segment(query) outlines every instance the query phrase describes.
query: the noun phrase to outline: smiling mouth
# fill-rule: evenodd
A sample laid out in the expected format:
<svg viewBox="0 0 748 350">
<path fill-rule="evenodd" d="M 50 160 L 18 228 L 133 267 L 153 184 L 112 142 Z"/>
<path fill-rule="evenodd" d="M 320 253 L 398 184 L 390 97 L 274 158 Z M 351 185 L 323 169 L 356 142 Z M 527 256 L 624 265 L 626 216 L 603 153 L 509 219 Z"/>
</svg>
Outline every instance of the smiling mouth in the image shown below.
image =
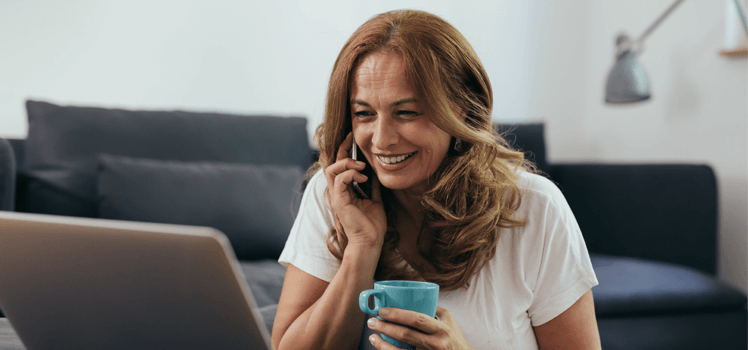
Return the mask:
<svg viewBox="0 0 748 350">
<path fill-rule="evenodd" d="M 396 164 L 401 162 L 409 158 L 417 152 L 413 152 L 408 154 L 395 157 L 387 157 L 377 156 L 377 157 L 382 163 L 387 164 Z"/>
</svg>

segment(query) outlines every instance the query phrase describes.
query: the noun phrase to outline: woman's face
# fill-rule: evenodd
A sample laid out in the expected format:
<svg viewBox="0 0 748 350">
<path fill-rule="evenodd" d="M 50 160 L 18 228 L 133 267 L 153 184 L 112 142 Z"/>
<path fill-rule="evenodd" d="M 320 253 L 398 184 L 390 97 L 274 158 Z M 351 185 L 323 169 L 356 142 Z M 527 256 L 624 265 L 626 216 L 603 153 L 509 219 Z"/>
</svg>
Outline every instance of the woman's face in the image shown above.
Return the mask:
<svg viewBox="0 0 748 350">
<path fill-rule="evenodd" d="M 351 113 L 353 133 L 357 144 L 371 164 L 382 185 L 393 190 L 412 190 L 420 193 L 426 190 L 427 180 L 438 168 L 448 152 L 451 136 L 436 126 L 431 120 L 426 106 L 418 100 L 405 75 L 405 64 L 400 55 L 392 52 L 381 51 L 366 55 L 354 71 L 350 96 Z"/>
</svg>

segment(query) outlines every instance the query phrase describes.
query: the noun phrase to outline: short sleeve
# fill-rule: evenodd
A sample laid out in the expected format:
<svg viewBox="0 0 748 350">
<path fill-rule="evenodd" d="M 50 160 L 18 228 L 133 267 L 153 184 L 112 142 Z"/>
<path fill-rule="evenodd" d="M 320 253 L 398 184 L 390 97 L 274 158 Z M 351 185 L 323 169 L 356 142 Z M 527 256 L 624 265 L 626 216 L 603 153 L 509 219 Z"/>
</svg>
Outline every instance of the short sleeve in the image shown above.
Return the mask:
<svg viewBox="0 0 748 350">
<path fill-rule="evenodd" d="M 330 282 L 339 268 L 340 262 L 332 254 L 327 247 L 326 242 L 328 235 L 333 224 L 332 214 L 325 204 L 324 194 L 327 184 L 321 169 L 310 180 L 302 197 L 298 214 L 292 227 L 284 248 L 278 260 L 280 264 L 286 267 L 291 264 L 309 274 L 325 281 Z"/>
<path fill-rule="evenodd" d="M 536 182 L 522 199 L 534 202 L 529 205 L 528 224 L 534 228 L 532 242 L 526 256 L 527 275 L 527 283 L 533 294 L 531 305 L 528 310 L 533 326 L 539 326 L 551 320 L 565 311 L 594 286 L 598 284 L 581 231 L 571 210 L 562 193 L 547 179 L 539 177 L 531 181 Z"/>
</svg>

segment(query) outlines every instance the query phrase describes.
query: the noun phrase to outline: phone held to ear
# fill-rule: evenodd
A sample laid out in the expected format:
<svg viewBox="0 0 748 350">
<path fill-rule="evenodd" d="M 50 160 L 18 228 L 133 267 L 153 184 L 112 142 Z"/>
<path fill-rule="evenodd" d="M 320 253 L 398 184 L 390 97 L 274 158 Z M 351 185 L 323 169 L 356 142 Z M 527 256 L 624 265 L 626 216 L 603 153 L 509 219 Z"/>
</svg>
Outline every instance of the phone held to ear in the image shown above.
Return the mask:
<svg viewBox="0 0 748 350">
<path fill-rule="evenodd" d="M 366 158 L 359 150 L 354 137 L 352 144 L 352 152 L 351 150 L 352 159 L 358 161 L 362 161 L 367 165 L 360 173 L 367 176 L 368 180 L 362 184 L 353 180 L 353 186 L 358 194 L 360 198 L 367 199 L 371 199 L 371 182 L 372 168 L 370 164 Z"/>
</svg>

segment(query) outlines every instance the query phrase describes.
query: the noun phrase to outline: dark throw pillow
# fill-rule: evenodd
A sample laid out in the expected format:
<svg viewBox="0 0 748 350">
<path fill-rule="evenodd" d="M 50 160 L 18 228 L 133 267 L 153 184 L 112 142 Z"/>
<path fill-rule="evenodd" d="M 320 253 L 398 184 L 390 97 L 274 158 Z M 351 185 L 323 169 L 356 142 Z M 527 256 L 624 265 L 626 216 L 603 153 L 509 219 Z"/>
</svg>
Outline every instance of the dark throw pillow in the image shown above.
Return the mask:
<svg viewBox="0 0 748 350">
<path fill-rule="evenodd" d="M 238 258 L 248 260 L 268 258 L 275 259 L 279 256 L 292 226 L 301 196 L 300 189 L 303 172 L 300 166 L 255 165 L 231 163 L 167 161 L 149 159 L 122 157 L 103 154 L 99 156 L 98 190 L 99 200 L 99 214 L 100 218 L 124 220 L 204 226 L 214 227 L 227 235 Z"/>
</svg>

